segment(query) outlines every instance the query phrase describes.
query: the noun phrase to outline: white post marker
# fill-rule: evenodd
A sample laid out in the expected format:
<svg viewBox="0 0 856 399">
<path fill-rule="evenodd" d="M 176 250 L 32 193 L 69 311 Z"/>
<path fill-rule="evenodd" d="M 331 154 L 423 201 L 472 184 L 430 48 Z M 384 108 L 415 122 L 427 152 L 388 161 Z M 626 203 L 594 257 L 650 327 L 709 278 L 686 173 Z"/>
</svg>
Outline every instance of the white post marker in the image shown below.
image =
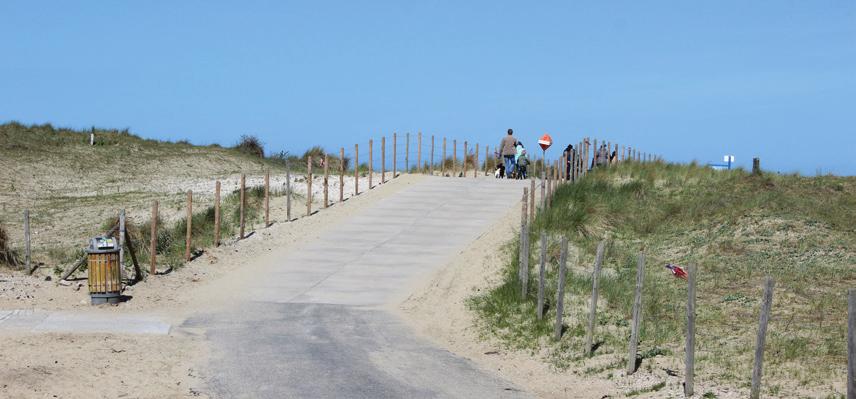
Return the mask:
<svg viewBox="0 0 856 399">
<path fill-rule="evenodd" d="M 732 155 L 725 155 L 723 158 L 723 162 L 727 163 L 727 167 L 729 171 L 730 170 L 733 163 L 734 163 L 735 157 Z"/>
</svg>

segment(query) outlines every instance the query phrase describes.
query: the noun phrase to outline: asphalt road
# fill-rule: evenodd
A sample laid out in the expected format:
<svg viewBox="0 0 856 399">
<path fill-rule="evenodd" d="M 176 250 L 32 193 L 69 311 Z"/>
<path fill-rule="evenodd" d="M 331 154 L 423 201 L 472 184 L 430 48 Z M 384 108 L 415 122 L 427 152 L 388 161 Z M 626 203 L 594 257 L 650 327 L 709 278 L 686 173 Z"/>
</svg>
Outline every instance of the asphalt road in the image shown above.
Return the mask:
<svg viewBox="0 0 856 399">
<path fill-rule="evenodd" d="M 518 202 L 525 183 L 485 178 L 438 178 L 423 179 L 329 230 L 302 250 L 284 253 L 267 272 L 242 288 L 241 298 L 229 309 L 190 317 L 182 327 L 203 330 L 212 347 L 212 360 L 207 373 L 213 396 L 247 398 L 516 398 L 530 396 L 491 373 L 420 338 L 385 308 L 400 301 L 414 281 L 426 278 L 472 242 Z"/>
</svg>

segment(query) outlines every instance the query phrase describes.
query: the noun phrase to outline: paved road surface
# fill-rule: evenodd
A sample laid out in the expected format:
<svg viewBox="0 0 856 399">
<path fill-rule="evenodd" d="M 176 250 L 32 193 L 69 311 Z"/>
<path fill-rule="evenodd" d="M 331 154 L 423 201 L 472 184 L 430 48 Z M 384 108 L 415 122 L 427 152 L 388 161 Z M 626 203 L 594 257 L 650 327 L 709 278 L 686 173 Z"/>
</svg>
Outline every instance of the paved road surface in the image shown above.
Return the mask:
<svg viewBox="0 0 856 399">
<path fill-rule="evenodd" d="M 207 373 L 215 396 L 257 398 L 513 398 L 530 396 L 506 381 L 420 339 L 384 307 L 401 300 L 415 280 L 426 278 L 483 233 L 519 200 L 524 183 L 486 179 L 426 178 L 383 200 L 325 233 L 303 250 L 283 255 L 266 273 L 241 288 L 245 296 L 229 310 L 191 317 L 182 328 L 204 329 L 213 349 L 212 363 Z"/>
</svg>

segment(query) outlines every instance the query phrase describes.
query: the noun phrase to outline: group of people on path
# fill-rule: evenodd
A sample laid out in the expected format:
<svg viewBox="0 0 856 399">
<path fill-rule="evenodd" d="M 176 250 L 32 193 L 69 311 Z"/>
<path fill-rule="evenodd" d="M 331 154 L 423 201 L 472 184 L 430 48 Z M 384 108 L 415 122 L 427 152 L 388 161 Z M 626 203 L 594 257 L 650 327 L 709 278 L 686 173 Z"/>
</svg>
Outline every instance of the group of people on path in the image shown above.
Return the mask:
<svg viewBox="0 0 856 399">
<path fill-rule="evenodd" d="M 501 158 L 502 162 L 497 165 L 495 173 L 497 178 L 505 178 L 524 179 L 528 178 L 528 166 L 530 162 L 524 145 L 513 136 L 513 129 L 508 129 L 507 134 L 500 142 L 499 149 L 496 153 L 497 158 Z M 618 157 L 616 151 L 610 151 L 606 144 L 602 144 L 596 150 L 592 159 L 590 169 L 598 167 L 605 167 L 618 161 Z M 565 160 L 566 174 L 568 180 L 572 180 L 574 175 L 571 171 L 575 163 L 575 159 L 579 154 L 570 143 L 563 151 L 563 156 Z"/>
<path fill-rule="evenodd" d="M 498 157 L 502 157 L 502 163 L 497 166 L 496 177 L 501 178 L 506 178 L 525 179 L 528 177 L 527 172 L 529 161 L 527 152 L 522 142 L 518 141 L 513 135 L 513 129 L 508 129 L 507 136 L 503 137 L 499 146 Z"/>
</svg>

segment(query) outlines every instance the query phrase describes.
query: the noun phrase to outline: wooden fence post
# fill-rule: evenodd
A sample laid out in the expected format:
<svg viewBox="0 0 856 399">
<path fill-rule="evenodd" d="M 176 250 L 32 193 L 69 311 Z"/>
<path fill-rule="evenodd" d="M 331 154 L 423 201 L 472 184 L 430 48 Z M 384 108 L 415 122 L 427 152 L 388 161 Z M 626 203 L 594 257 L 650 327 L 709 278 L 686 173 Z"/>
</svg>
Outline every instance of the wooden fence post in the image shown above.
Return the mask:
<svg viewBox="0 0 856 399">
<path fill-rule="evenodd" d="M 539 281 L 537 297 L 537 306 L 536 313 L 538 320 L 543 319 L 545 295 L 546 264 L 547 244 L 547 235 L 545 230 L 541 230 L 540 241 L 541 242 L 540 249 Z"/>
<path fill-rule="evenodd" d="M 368 157 L 368 188 L 370 191 L 373 187 L 373 140 L 370 139 L 368 144 L 369 148 Z M 385 137 L 382 137 L 382 152 L 386 152 L 383 151 L 385 144 Z M 382 174 L 382 180 L 383 178 L 383 173 Z M 383 168 L 382 171 L 383 172 Z"/>
<path fill-rule="evenodd" d="M 265 226 L 266 228 L 270 226 L 269 211 L 269 171 L 266 171 L 264 181 L 264 199 L 265 215 L 264 220 L 265 218 Z"/>
<path fill-rule="evenodd" d="M 847 347 L 848 351 L 847 391 L 847 395 L 848 399 L 856 397 L 856 289 L 850 289 L 848 292 L 848 343 Z"/>
<path fill-rule="evenodd" d="M 312 157 L 307 155 L 307 169 L 306 180 L 307 184 L 306 207 L 306 216 L 311 216 L 312 192 Z"/>
<path fill-rule="evenodd" d="M 286 218 L 288 222 L 292 222 L 292 191 L 290 175 L 290 163 L 286 160 Z"/>
<path fill-rule="evenodd" d="M 187 196 L 186 236 L 185 260 L 189 262 L 191 259 L 192 233 L 192 191 L 188 189 Z M 124 212 L 122 214 L 124 217 Z"/>
<path fill-rule="evenodd" d="M 431 136 L 430 158 L 430 173 L 433 177 L 434 173 L 435 166 L 434 151 L 434 143 L 435 145 L 434 135 Z"/>
<path fill-rule="evenodd" d="M 533 176 L 530 180 L 530 199 L 529 203 L 530 221 L 534 221 L 535 217 L 535 210 L 536 206 L 535 199 L 536 184 Z"/>
<path fill-rule="evenodd" d="M 466 176 L 467 168 L 467 163 L 468 153 L 467 149 L 468 145 L 467 141 L 464 141 L 463 146 L 463 152 L 461 170 L 460 174 L 461 178 Z"/>
<path fill-rule="evenodd" d="M 453 139 L 453 162 L 451 170 L 451 173 L 453 176 L 457 168 L 457 162 L 456 139 Z"/>
<path fill-rule="evenodd" d="M 478 164 L 479 156 L 479 145 L 480 144 L 476 143 L 474 155 L 474 162 L 473 177 L 477 179 L 478 170 L 479 172 L 480 168 Z"/>
<path fill-rule="evenodd" d="M 354 165 L 354 196 L 357 196 L 359 193 L 359 173 L 358 150 L 358 144 L 355 144 Z"/>
<path fill-rule="evenodd" d="M 393 163 L 392 167 L 393 171 L 392 179 L 396 179 L 397 169 L 397 133 L 393 132 Z"/>
<path fill-rule="evenodd" d="M 329 168 L 328 164 L 329 158 L 325 152 L 324 159 L 324 169 L 323 190 L 324 188 L 323 197 L 324 201 L 323 208 L 328 208 L 329 204 L 328 198 L 329 178 Z"/>
<path fill-rule="evenodd" d="M 764 291 L 759 321 L 759 327 L 756 342 L 756 346 L 754 356 L 754 361 L 750 393 L 750 399 L 758 399 L 760 396 L 763 357 L 766 338 L 766 332 L 771 310 L 773 291 L 775 283 L 771 277 L 765 277 Z"/>
<path fill-rule="evenodd" d="M 697 268 L 696 264 L 692 263 L 688 265 L 688 288 L 687 311 L 687 323 L 685 365 L 685 378 L 684 389 L 686 397 L 692 397 L 694 390 L 694 358 L 695 336 L 695 316 L 696 294 Z"/>
<path fill-rule="evenodd" d="M 340 203 L 344 201 L 344 174 L 345 170 L 344 157 L 344 147 L 340 147 L 340 156 L 339 191 L 339 201 Z"/>
<path fill-rule="evenodd" d="M 755 175 L 760 175 L 761 173 L 760 162 L 760 158 L 757 157 L 753 158 L 752 174 Z"/>
<path fill-rule="evenodd" d="M 245 208 L 246 204 L 245 191 L 245 174 L 242 174 L 240 181 L 240 202 L 239 209 L 240 207 L 239 224 L 239 238 L 241 239 L 245 238 Z"/>
<path fill-rule="evenodd" d="M 518 275 L 521 282 L 521 291 L 522 299 L 526 297 L 528 289 L 528 229 L 527 225 L 528 203 L 528 189 L 524 186 L 523 193 L 521 215 L 520 240 L 519 247 L 519 256 Z"/>
<path fill-rule="evenodd" d="M 121 279 L 124 273 L 124 255 L 126 244 L 126 216 L 125 209 L 119 209 L 119 235 L 118 239 L 119 243 L 119 274 Z"/>
<path fill-rule="evenodd" d="M 641 323 L 642 301 L 642 289 L 644 277 L 645 254 L 640 252 L 637 265 L 637 270 L 636 283 L 632 315 L 631 336 L 629 346 L 629 354 L 626 372 L 627 371 L 628 376 L 636 371 L 636 360 Z"/>
<path fill-rule="evenodd" d="M 556 309 L 556 320 L 554 328 L 554 339 L 557 340 L 561 339 L 563 324 L 564 300 L 564 293 L 566 281 L 568 246 L 568 238 L 563 236 L 561 240 L 561 249 L 557 292 Z"/>
<path fill-rule="evenodd" d="M 441 175 L 445 177 L 445 166 L 446 154 L 447 140 L 445 136 L 443 139 L 443 146 L 441 164 Z"/>
<path fill-rule="evenodd" d="M 25 210 L 23 215 L 24 227 L 25 254 L 25 270 L 30 270 L 31 264 L 31 244 L 30 221 L 30 214 L 28 209 Z"/>
<path fill-rule="evenodd" d="M 219 248 L 220 242 L 221 217 L 220 200 L 220 193 L 221 185 L 219 181 L 215 181 L 215 188 L 214 209 L 215 213 L 214 228 L 214 246 Z M 157 201 L 155 201 L 153 209 L 153 213 L 152 217 L 156 222 L 157 212 Z M 153 225 L 152 235 L 156 235 L 156 230 Z"/>
<path fill-rule="evenodd" d="M 595 330 L 599 285 L 599 276 L 603 262 L 605 247 L 605 241 L 600 241 L 598 245 L 596 255 L 593 273 L 592 274 L 592 291 L 585 346 L 587 356 L 591 356 L 593 348 L 594 330 Z"/>
<path fill-rule="evenodd" d="M 150 275 L 156 275 L 157 253 L 157 236 L 158 238 L 157 230 L 158 208 L 158 202 L 156 199 L 152 204 L 152 208 L 150 224 L 151 231 L 150 240 Z M 215 221 L 217 218 L 217 213 L 215 207 Z M 216 236 L 215 239 L 216 242 Z"/>
<path fill-rule="evenodd" d="M 489 176 L 489 165 L 488 165 L 490 157 L 489 156 L 489 145 L 485 145 L 485 156 L 484 160 L 485 172 L 485 176 Z"/>
<path fill-rule="evenodd" d="M 405 172 L 408 173 L 410 172 L 409 163 L 409 148 L 410 136 L 408 131 L 406 134 L 406 138 L 405 159 Z"/>
<path fill-rule="evenodd" d="M 540 201 L 541 209 L 542 211 L 546 209 L 546 172 L 542 166 L 541 174 L 540 192 L 540 196 L 541 194 Z M 544 163 L 543 161 L 542 164 Z"/>
</svg>

